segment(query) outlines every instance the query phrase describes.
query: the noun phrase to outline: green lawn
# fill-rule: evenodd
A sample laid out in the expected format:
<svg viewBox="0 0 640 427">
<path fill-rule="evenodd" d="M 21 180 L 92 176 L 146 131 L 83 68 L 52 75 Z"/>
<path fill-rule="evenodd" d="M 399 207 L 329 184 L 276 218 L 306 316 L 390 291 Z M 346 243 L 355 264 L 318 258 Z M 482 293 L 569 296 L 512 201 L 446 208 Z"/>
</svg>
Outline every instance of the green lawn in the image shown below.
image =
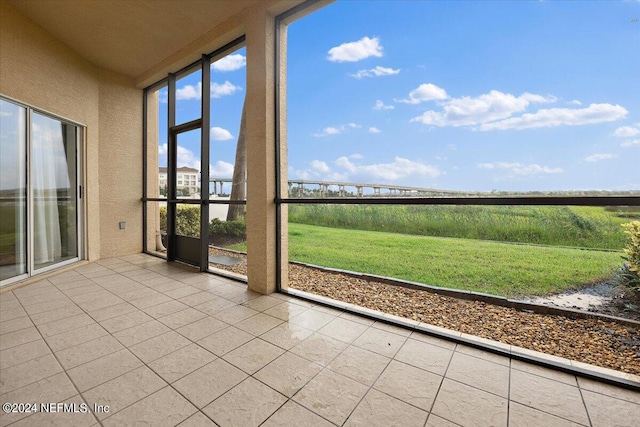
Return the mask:
<svg viewBox="0 0 640 427">
<path fill-rule="evenodd" d="M 510 297 L 541 295 L 581 286 L 611 276 L 613 269 L 621 265 L 620 252 L 613 252 L 520 245 L 468 239 L 405 235 L 392 233 L 340 229 L 289 223 L 289 260 L 348 270 L 392 277 L 438 286 L 475 291 Z"/>
</svg>

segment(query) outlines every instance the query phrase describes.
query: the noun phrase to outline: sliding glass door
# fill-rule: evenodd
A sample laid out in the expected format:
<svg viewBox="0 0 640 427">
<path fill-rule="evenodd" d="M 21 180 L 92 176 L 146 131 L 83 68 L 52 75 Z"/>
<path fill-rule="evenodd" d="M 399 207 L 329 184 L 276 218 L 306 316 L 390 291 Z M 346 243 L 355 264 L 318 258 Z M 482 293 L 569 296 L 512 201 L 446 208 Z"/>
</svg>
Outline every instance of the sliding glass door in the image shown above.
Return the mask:
<svg viewBox="0 0 640 427">
<path fill-rule="evenodd" d="M 80 176 L 80 127 L 7 100 L 0 98 L 0 286 L 80 259 Z"/>
</svg>

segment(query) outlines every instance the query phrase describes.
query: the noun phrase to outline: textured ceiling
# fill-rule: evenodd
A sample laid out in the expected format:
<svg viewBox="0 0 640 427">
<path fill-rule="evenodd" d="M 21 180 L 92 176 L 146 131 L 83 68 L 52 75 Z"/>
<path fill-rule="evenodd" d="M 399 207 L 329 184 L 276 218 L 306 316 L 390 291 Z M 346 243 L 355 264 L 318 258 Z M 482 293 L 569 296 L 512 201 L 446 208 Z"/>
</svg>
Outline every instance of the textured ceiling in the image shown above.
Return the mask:
<svg viewBox="0 0 640 427">
<path fill-rule="evenodd" d="M 30 19 L 85 58 L 102 68 L 118 72 L 135 78 L 229 18 L 250 6 L 264 0 L 137 0 L 133 1 L 101 0 L 48 0 L 44 1 L 6 0 Z"/>
</svg>

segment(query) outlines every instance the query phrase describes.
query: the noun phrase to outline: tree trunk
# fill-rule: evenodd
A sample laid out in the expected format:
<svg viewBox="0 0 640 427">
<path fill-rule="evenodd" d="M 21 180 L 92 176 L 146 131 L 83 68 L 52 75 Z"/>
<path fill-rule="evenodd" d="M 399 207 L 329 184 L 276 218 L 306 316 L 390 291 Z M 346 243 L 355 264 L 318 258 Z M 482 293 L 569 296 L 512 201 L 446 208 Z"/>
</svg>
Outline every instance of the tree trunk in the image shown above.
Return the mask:
<svg viewBox="0 0 640 427">
<path fill-rule="evenodd" d="M 239 132 L 236 150 L 235 161 L 232 182 L 230 200 L 246 200 L 246 177 L 247 173 L 246 158 L 246 115 L 245 110 L 246 98 L 243 106 Z M 227 216 L 227 221 L 232 221 L 244 217 L 245 209 L 245 205 L 239 204 L 230 204 Z"/>
</svg>

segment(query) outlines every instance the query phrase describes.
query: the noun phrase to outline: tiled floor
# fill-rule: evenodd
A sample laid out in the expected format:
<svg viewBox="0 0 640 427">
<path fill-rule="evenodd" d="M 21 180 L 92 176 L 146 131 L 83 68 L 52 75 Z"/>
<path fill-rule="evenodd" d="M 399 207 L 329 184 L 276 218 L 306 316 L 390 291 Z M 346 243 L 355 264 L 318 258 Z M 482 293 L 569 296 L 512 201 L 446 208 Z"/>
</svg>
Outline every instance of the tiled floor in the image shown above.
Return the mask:
<svg viewBox="0 0 640 427">
<path fill-rule="evenodd" d="M 149 256 L 137 255 L 118 259 L 103 260 L 0 295 L 0 403 L 66 403 L 67 413 L 61 405 L 56 413 L 1 413 L 0 425 L 91 425 L 272 426 L 551 426 L 636 426 L 640 417 L 640 394 L 510 359 L 281 295 L 263 296 L 247 291 L 245 285 L 188 270 Z M 109 408 L 108 412 L 94 410 L 94 404 Z"/>
</svg>

